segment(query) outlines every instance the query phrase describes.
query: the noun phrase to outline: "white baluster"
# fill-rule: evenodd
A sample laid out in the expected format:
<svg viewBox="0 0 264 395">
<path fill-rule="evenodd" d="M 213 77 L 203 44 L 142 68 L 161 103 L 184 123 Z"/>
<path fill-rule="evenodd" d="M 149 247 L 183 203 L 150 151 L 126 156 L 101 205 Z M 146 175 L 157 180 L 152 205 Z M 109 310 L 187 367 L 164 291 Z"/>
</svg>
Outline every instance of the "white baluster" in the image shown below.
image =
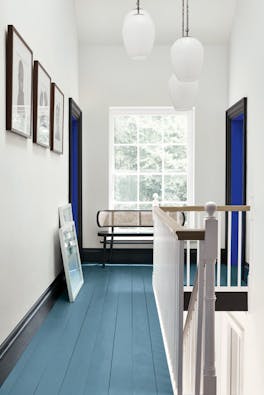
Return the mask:
<svg viewBox="0 0 264 395">
<path fill-rule="evenodd" d="M 217 221 L 214 215 L 216 208 L 216 203 L 207 203 L 206 208 L 208 215 L 205 222 L 205 260 L 206 264 L 205 273 L 205 317 L 204 350 L 204 395 L 216 395 L 216 382 L 215 359 L 215 263 L 217 255 Z"/>
<path fill-rule="evenodd" d="M 186 244 L 187 248 L 186 267 L 186 284 L 189 288 L 190 284 L 190 273 L 191 269 L 190 254 L 190 250 L 191 246 L 190 241 L 187 241 Z"/>
<path fill-rule="evenodd" d="M 197 306 L 197 314 L 196 312 L 197 319 L 196 332 L 197 330 L 196 337 L 196 347 L 195 351 L 196 357 L 195 364 L 196 368 L 195 375 L 195 395 L 200 395 L 201 381 L 201 369 L 202 357 L 201 359 L 202 353 L 202 336 L 203 324 L 204 302 L 204 283 L 205 277 L 204 279 L 205 273 L 205 241 L 200 241 L 199 255 L 199 259 L 198 278 L 199 284 Z"/>
<path fill-rule="evenodd" d="M 201 228 L 201 212 L 197 212 L 197 227 L 198 229 Z M 197 240 L 197 265 L 198 267 L 199 255 L 199 243 Z"/>
</svg>

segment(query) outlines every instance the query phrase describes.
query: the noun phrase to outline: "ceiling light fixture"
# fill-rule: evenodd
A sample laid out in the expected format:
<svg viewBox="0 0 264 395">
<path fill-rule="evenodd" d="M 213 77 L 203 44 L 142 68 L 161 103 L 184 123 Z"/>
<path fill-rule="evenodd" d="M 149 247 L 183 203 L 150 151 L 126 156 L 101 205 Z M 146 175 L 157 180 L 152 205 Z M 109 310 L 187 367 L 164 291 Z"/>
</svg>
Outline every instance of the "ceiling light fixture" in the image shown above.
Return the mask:
<svg viewBox="0 0 264 395">
<path fill-rule="evenodd" d="M 192 82 L 198 80 L 201 73 L 203 64 L 204 56 L 204 50 L 201 42 L 197 39 L 189 36 L 189 0 L 186 0 L 186 29 L 185 26 L 185 0 L 183 0 L 182 5 L 182 37 L 175 42 L 171 48 L 171 59 L 174 72 L 176 76 L 179 81 L 188 82 Z"/>
<path fill-rule="evenodd" d="M 171 57 L 174 74 L 171 77 L 168 84 L 171 98 L 173 105 L 176 110 L 188 110 L 194 107 L 198 91 L 199 85 L 198 79 L 201 73 L 203 64 L 204 52 L 202 44 L 196 39 L 189 36 L 189 4 L 188 0 L 182 0 L 182 38 L 178 39 L 173 45 L 171 49 Z M 185 26 L 185 6 L 186 8 L 186 29 Z"/>
<path fill-rule="evenodd" d="M 151 52 L 154 44 L 155 36 L 155 27 L 152 19 L 148 13 L 140 7 L 140 0 L 137 0 L 137 7 L 126 15 L 123 25 L 123 39 L 126 50 L 129 57 L 135 60 L 142 60 L 146 59 Z"/>
</svg>

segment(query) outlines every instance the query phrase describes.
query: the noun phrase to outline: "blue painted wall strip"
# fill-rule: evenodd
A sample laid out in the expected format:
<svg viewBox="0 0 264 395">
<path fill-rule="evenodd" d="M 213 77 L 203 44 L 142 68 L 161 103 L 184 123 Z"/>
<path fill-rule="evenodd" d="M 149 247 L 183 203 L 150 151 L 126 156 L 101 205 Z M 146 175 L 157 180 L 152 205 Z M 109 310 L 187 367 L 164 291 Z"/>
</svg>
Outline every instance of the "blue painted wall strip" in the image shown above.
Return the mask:
<svg viewBox="0 0 264 395">
<path fill-rule="evenodd" d="M 231 204 L 235 205 L 239 205 L 244 204 L 243 198 L 244 182 L 243 178 L 244 158 L 244 140 L 243 136 L 244 118 L 242 114 L 236 118 L 232 120 L 231 139 Z M 232 213 L 232 227 L 231 250 L 231 264 L 236 267 L 238 260 L 238 213 Z"/>
</svg>

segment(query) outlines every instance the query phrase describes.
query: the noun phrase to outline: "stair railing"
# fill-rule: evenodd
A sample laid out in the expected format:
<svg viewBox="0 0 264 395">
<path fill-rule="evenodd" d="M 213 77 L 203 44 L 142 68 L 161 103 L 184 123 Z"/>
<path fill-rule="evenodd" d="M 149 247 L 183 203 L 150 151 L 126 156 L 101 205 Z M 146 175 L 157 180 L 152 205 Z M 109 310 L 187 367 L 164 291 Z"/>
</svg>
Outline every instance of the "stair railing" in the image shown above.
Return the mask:
<svg viewBox="0 0 264 395">
<path fill-rule="evenodd" d="M 245 264 L 247 256 L 246 247 L 246 226 L 250 225 L 250 219 L 248 217 L 251 207 L 247 205 L 229 205 L 221 206 L 217 206 L 218 232 L 218 242 L 216 272 L 216 290 L 223 292 L 240 292 L 244 291 L 247 284 L 247 269 Z M 199 228 L 204 221 L 206 215 L 204 206 L 194 205 L 196 206 L 160 206 L 161 209 L 177 220 L 180 214 L 184 213 L 187 226 Z M 191 291 L 193 283 L 191 266 L 198 261 L 199 253 L 199 242 L 186 241 L 185 245 L 186 253 L 186 270 L 185 275 L 186 279 L 185 290 Z"/>
<path fill-rule="evenodd" d="M 207 217 L 203 229 L 187 229 L 182 227 L 166 213 L 158 207 L 153 207 L 154 229 L 154 255 L 153 286 L 162 332 L 174 395 L 200 395 L 202 390 L 204 395 L 216 395 L 215 350 L 215 284 L 215 265 L 217 254 L 217 220 L 214 216 L 216 205 L 209 202 L 206 206 Z M 189 305 L 189 308 L 183 331 L 184 263 L 184 244 L 185 240 L 199 240 L 199 261 L 196 279 Z"/>
</svg>

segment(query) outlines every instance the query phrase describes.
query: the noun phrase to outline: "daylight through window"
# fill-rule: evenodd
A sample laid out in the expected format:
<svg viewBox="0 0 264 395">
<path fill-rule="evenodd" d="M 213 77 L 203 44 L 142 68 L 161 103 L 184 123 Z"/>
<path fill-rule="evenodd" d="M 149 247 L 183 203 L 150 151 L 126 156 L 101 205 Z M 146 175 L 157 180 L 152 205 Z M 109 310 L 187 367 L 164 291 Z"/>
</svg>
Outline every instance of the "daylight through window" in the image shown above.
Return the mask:
<svg viewBox="0 0 264 395">
<path fill-rule="evenodd" d="M 110 207 L 116 209 L 152 209 L 153 193 L 157 193 L 161 202 L 166 205 L 177 204 L 193 204 L 193 111 L 176 112 L 171 108 L 110 108 Z"/>
</svg>

